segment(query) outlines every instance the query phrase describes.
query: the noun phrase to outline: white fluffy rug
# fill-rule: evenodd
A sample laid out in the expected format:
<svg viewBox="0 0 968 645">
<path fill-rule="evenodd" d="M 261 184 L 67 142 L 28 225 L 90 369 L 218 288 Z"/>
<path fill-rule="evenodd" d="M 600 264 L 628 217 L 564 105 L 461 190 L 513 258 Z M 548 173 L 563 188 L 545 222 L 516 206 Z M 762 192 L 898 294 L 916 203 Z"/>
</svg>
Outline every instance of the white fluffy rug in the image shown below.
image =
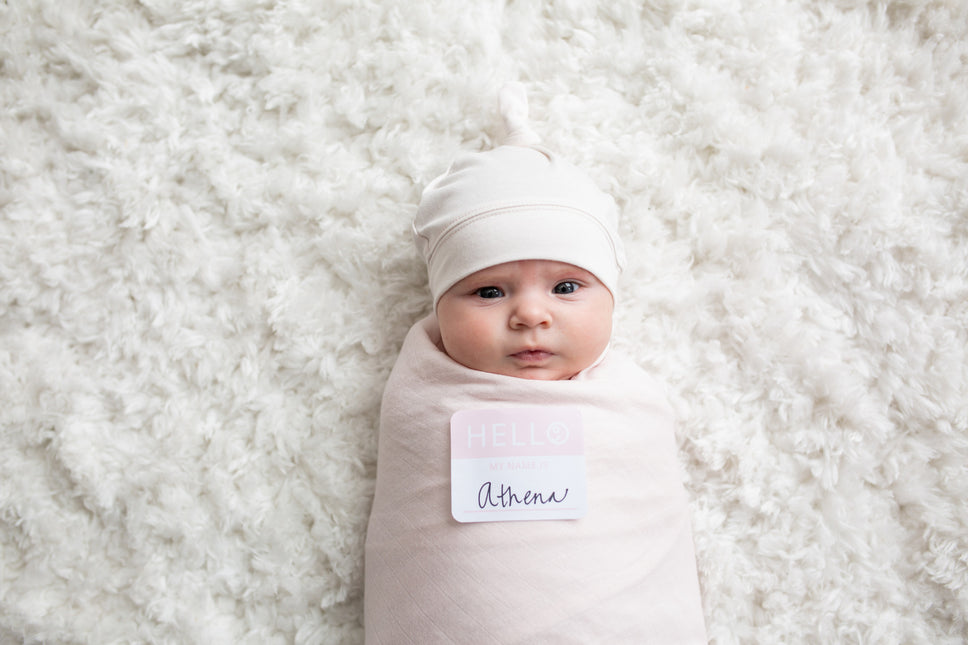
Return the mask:
<svg viewBox="0 0 968 645">
<path fill-rule="evenodd" d="M 410 243 L 409 223 L 422 187 L 460 151 L 488 148 L 499 134 L 495 92 L 510 79 L 529 88 L 535 130 L 619 199 L 630 257 L 617 324 L 621 347 L 665 381 L 678 414 L 710 638 L 716 643 L 963 643 L 968 637 L 968 10 L 964 1 L 684 0 L 581 2 L 246 0 L 8 0 L 0 12 L 0 641 L 59 644 L 152 643 L 361 643 L 362 547 L 372 488 L 380 394 L 404 333 L 430 307 L 422 265 Z"/>
</svg>

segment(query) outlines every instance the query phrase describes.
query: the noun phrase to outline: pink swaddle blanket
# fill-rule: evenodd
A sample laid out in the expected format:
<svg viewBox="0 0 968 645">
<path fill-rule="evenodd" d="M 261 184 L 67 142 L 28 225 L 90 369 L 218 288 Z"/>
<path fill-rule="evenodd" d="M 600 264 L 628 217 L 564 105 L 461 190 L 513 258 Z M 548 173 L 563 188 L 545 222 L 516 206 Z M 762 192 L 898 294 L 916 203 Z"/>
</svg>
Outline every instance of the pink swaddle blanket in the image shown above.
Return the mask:
<svg viewBox="0 0 968 645">
<path fill-rule="evenodd" d="M 365 556 L 365 634 L 367 643 L 706 643 L 686 494 L 681 482 L 670 411 L 655 384 L 636 365 L 611 351 L 602 363 L 569 381 L 532 381 L 471 370 L 451 360 L 439 347 L 439 331 L 433 315 L 412 327 L 386 387 L 382 406 L 376 491 L 368 529 Z M 582 519 L 472 523 L 460 524 L 451 515 L 450 419 L 459 410 L 528 406 L 573 406 L 582 410 L 589 510 Z"/>
</svg>

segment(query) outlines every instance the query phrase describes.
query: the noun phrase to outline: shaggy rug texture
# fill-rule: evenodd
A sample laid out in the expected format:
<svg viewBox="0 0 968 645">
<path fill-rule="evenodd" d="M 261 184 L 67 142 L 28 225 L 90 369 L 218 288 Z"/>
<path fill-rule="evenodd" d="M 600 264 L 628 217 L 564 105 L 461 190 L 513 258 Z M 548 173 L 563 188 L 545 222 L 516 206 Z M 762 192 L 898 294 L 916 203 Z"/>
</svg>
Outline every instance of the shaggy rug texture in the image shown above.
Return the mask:
<svg viewBox="0 0 968 645">
<path fill-rule="evenodd" d="M 430 309 L 424 269 L 409 238 L 409 226 L 422 188 L 461 151 L 489 148 L 501 134 L 495 96 L 505 82 L 518 79 L 528 87 L 533 125 L 547 145 L 581 166 L 620 203 L 629 258 L 616 319 L 617 344 L 664 383 L 676 413 L 709 635 L 713 643 L 964 643 L 968 629 L 968 7 L 959 0 L 559 1 L 407 0 L 4 0 L 0 10 L 0 642 L 62 644 L 149 643 L 248 644 L 362 642 L 362 548 L 373 487 L 381 390 L 408 327 Z"/>
</svg>

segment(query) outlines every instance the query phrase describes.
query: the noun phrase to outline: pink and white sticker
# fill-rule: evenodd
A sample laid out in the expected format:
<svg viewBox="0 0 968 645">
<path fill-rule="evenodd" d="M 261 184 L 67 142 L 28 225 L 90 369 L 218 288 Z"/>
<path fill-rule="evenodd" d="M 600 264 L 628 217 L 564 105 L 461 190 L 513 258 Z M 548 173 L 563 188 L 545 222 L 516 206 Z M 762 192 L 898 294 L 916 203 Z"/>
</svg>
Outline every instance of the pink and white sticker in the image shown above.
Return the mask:
<svg viewBox="0 0 968 645">
<path fill-rule="evenodd" d="M 457 411 L 451 418 L 451 496 L 453 517 L 460 522 L 578 519 L 587 514 L 587 498 L 583 428 L 580 409 L 574 407 L 554 406 L 502 409 L 478 409 Z"/>
</svg>

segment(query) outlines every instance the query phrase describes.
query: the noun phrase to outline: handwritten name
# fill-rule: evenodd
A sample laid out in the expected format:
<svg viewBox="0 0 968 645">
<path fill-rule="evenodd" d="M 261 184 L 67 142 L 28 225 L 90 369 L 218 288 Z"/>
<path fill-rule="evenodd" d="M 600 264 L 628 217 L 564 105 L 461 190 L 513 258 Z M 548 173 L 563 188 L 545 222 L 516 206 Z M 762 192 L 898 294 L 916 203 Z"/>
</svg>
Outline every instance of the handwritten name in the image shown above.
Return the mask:
<svg viewBox="0 0 968 645">
<path fill-rule="evenodd" d="M 504 483 L 500 483 L 500 492 L 495 494 L 493 482 L 488 481 L 481 486 L 478 493 L 478 505 L 481 510 L 490 507 L 508 508 L 516 505 L 530 506 L 554 504 L 561 504 L 567 497 L 569 491 L 568 487 L 559 495 L 559 491 L 553 491 L 548 494 L 537 493 L 529 490 L 520 495 L 514 492 L 511 487 Z"/>
</svg>

